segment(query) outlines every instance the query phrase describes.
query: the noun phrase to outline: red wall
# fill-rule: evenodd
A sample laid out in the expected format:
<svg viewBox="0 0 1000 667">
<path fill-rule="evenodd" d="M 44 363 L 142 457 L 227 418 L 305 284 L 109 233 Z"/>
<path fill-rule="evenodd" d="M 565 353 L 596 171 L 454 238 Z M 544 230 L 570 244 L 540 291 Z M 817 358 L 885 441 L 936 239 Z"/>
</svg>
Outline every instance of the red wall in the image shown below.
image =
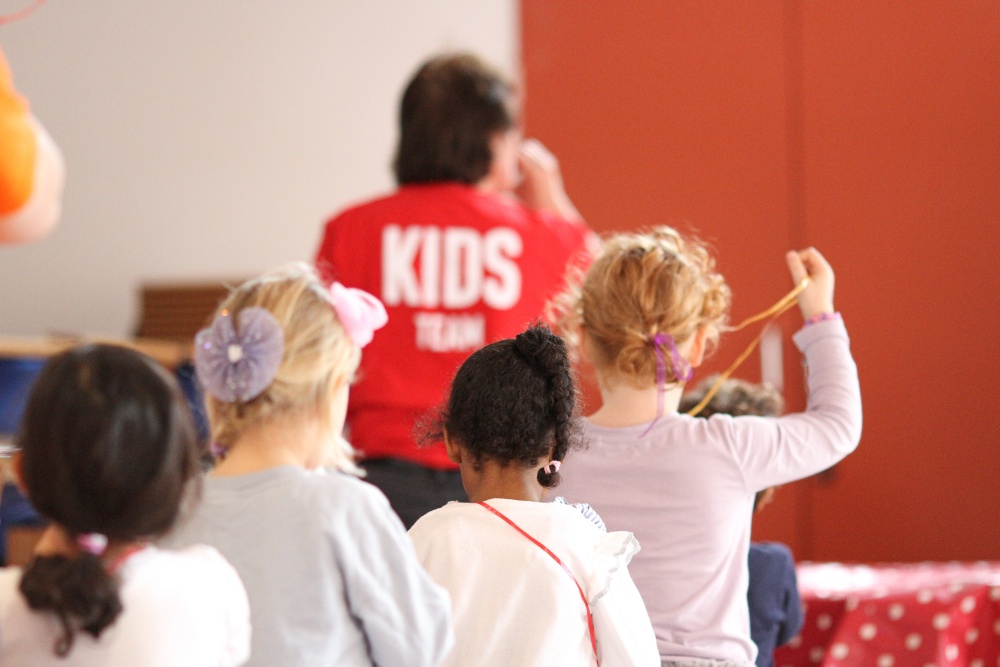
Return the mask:
<svg viewBox="0 0 1000 667">
<path fill-rule="evenodd" d="M 1000 297 L 1000 100 L 1000 1 L 889 3 L 854 0 L 758 3 L 644 0 L 616 4 L 595 0 L 521 0 L 527 129 L 560 157 L 568 192 L 594 227 L 603 231 L 666 223 L 689 229 L 711 242 L 734 292 L 734 320 L 764 308 L 790 288 L 781 253 L 791 246 L 816 245 L 838 270 L 837 303 L 849 326 L 862 381 L 866 428 L 859 450 L 828 474 L 784 488 L 755 524 L 755 538 L 787 541 L 801 558 L 847 560 L 1000 559 L 1000 431 L 993 400 L 1000 363 L 995 326 Z M 798 324 L 791 313 L 783 320 L 787 397 L 793 408 L 803 403 L 798 356 L 787 339 Z M 746 335 L 727 337 L 706 371 L 717 370 L 738 354 Z M 759 365 L 749 361 L 740 375 L 759 380 Z"/>
</svg>

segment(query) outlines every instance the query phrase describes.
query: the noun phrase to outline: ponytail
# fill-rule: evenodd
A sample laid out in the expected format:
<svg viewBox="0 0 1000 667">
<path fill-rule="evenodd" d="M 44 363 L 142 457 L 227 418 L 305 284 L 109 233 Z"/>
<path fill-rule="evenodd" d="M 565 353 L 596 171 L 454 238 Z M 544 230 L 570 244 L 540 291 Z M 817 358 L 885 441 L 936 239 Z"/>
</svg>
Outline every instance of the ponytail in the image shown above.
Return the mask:
<svg viewBox="0 0 1000 667">
<path fill-rule="evenodd" d="M 92 554 L 85 553 L 73 558 L 60 555 L 52 556 L 36 556 L 25 570 L 20 581 L 19 589 L 31 610 L 55 613 L 63 631 L 54 644 L 55 655 L 65 657 L 71 650 L 77 630 L 82 630 L 96 639 L 109 626 L 114 622 L 122 610 L 117 577 L 108 572 L 98 557 Z"/>
<path fill-rule="evenodd" d="M 559 465 L 569 450 L 582 448 L 580 425 L 575 418 L 576 392 L 565 342 L 543 324 L 535 324 L 515 338 L 497 341 L 475 352 L 464 362 L 455 375 L 447 405 L 438 415 L 418 424 L 417 441 L 429 444 L 441 439 L 446 431 L 451 440 L 460 444 L 476 463 L 488 459 L 502 464 L 515 463 L 531 468 L 538 465 L 557 465 L 537 471 L 537 480 L 544 488 L 552 488 L 560 482 Z"/>
<path fill-rule="evenodd" d="M 576 391 L 565 342 L 543 325 L 536 325 L 519 334 L 514 340 L 514 350 L 526 359 L 545 378 L 550 406 L 548 418 L 551 422 L 553 445 L 551 455 L 552 461 L 561 463 L 570 448 L 578 438 L 578 427 L 574 420 L 576 403 Z M 537 474 L 538 483 L 545 488 L 554 488 L 562 481 L 557 465 L 541 467 Z"/>
</svg>

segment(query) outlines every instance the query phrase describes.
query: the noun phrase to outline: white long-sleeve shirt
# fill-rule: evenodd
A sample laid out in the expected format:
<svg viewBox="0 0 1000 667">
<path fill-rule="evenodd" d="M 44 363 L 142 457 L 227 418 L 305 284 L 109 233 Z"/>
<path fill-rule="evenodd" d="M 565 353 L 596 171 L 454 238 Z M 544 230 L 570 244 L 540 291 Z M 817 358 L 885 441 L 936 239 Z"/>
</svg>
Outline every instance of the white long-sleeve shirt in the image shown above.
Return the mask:
<svg viewBox="0 0 1000 667">
<path fill-rule="evenodd" d="M 573 581 L 548 554 L 478 503 L 451 503 L 422 517 L 409 531 L 418 557 L 434 579 L 451 593 L 456 644 L 441 667 L 588 667 L 596 664 L 583 602 Z M 575 577 L 591 606 L 601 667 L 659 667 L 660 661 L 648 615 L 628 571 L 628 563 L 640 547 L 630 532 L 605 533 L 576 508 L 564 504 L 494 499 L 486 501 L 557 555 Z"/>
<path fill-rule="evenodd" d="M 234 667 L 245 664 L 249 656 L 251 635 L 250 612 L 245 590 L 235 570 L 213 548 L 197 545 L 179 552 L 165 551 L 149 546 L 128 557 L 117 573 L 121 580 L 119 594 L 123 608 L 116 620 L 96 639 L 78 628 L 71 650 L 66 657 L 57 656 L 53 647 L 63 631 L 54 613 L 31 610 L 18 588 L 22 571 L 14 568 L 0 570 L 0 663 L 6 667 L 165 667 Z"/>
<path fill-rule="evenodd" d="M 753 498 L 756 491 L 809 476 L 830 467 L 856 448 L 861 434 L 861 403 L 857 372 L 843 323 L 834 319 L 809 326 L 795 334 L 795 341 L 806 357 L 809 393 L 806 411 L 777 418 L 714 416 L 706 420 L 673 413 L 660 418 L 644 436 L 649 423 L 621 428 L 605 428 L 586 422 L 587 450 L 570 453 L 562 469 L 559 493 L 570 502 L 588 502 L 602 517 L 610 530 L 632 530 L 644 548 L 632 562 L 631 572 L 649 612 L 663 658 L 692 657 L 753 663 L 757 652 L 750 635 L 747 601 L 748 556 Z"/>
</svg>

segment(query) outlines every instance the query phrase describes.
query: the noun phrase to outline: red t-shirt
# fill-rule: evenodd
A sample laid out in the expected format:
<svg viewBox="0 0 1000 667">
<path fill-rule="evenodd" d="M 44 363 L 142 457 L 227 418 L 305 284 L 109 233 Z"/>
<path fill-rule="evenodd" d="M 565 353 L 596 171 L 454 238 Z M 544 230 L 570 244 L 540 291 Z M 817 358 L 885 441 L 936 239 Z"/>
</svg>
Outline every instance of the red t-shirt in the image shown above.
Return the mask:
<svg viewBox="0 0 1000 667">
<path fill-rule="evenodd" d="M 458 184 L 406 186 L 394 194 L 347 210 L 329 221 L 315 263 L 324 278 L 369 291 L 383 300 L 390 320 L 363 352 L 358 382 L 352 388 L 348 411 L 351 442 L 368 458 L 390 457 L 411 460 L 431 469 L 454 469 L 441 444 L 418 448 L 413 435 L 415 422 L 442 406 L 455 371 L 472 352 L 491 342 L 512 337 L 542 316 L 545 302 L 563 287 L 569 260 L 586 261 L 587 226 L 533 210 L 512 199 Z"/>
</svg>

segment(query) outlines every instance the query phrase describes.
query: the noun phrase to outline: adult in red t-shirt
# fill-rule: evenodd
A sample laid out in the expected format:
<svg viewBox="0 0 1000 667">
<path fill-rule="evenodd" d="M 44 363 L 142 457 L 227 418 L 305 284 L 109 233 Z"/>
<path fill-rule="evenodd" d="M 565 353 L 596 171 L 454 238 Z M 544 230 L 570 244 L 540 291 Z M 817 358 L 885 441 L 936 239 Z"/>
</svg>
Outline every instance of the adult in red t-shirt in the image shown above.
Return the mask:
<svg viewBox="0 0 1000 667">
<path fill-rule="evenodd" d="M 514 336 L 543 314 L 544 303 L 563 286 L 569 261 L 586 262 L 588 240 L 593 236 L 566 195 L 556 160 L 536 141 L 522 141 L 516 117 L 514 86 L 474 55 L 448 55 L 429 60 L 416 73 L 403 94 L 400 117 L 401 135 L 394 167 L 399 189 L 393 194 L 344 211 L 328 222 L 315 262 L 325 277 L 378 294 L 389 312 L 389 323 L 365 350 L 348 409 L 349 438 L 363 455 L 369 480 L 383 490 L 406 525 L 451 500 L 465 499 L 457 466 L 449 460 L 442 444 L 418 448 L 414 435 L 415 423 L 442 403 L 454 372 L 473 351 L 493 341 Z"/>
</svg>

